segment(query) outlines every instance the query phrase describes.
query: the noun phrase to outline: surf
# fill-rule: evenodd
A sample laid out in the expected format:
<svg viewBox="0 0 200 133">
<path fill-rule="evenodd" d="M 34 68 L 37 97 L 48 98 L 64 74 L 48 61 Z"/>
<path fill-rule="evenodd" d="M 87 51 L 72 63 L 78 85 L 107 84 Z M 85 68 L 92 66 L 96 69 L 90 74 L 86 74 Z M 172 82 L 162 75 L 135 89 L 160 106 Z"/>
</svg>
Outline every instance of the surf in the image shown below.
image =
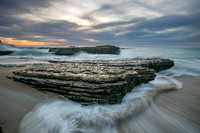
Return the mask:
<svg viewBox="0 0 200 133">
<path fill-rule="evenodd" d="M 70 101 L 67 99 L 51 99 L 39 104 L 30 112 L 25 116 L 21 123 L 20 132 L 23 133 L 29 132 L 58 133 L 65 133 L 67 132 L 72 133 L 77 132 L 92 133 L 97 131 L 102 132 L 108 132 L 113 133 L 118 132 L 118 128 L 117 124 L 131 117 L 137 117 L 145 111 L 148 107 L 152 105 L 157 96 L 167 91 L 172 91 L 172 90 L 181 88 L 181 83 L 176 80 L 172 78 L 158 78 L 152 81 L 147 84 L 143 84 L 137 87 L 130 93 L 125 96 L 122 103 L 114 105 L 96 105 L 84 106 L 80 104 Z"/>
</svg>

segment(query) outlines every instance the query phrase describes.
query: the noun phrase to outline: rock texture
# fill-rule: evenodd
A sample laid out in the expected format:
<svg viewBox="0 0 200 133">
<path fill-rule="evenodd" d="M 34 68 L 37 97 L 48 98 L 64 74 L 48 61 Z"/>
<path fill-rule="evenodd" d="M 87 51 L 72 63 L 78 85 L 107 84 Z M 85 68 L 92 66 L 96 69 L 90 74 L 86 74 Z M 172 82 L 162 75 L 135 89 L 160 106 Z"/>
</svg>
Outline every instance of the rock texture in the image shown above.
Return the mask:
<svg viewBox="0 0 200 133">
<path fill-rule="evenodd" d="M 39 89 L 40 90 L 51 91 L 62 95 L 73 101 L 78 102 L 85 105 L 97 103 L 101 104 L 105 104 L 107 103 L 111 104 L 120 103 L 123 97 L 129 92 L 136 86 L 142 83 L 147 83 L 155 78 L 155 71 L 160 71 L 172 67 L 174 64 L 172 60 L 156 58 L 150 58 L 146 59 L 135 59 L 125 60 L 91 61 L 50 61 L 51 63 L 36 64 L 30 65 L 27 69 L 19 71 L 15 71 L 14 76 L 10 77 L 17 81 L 23 82 Z"/>
<path fill-rule="evenodd" d="M 14 53 L 12 52 L 14 51 L 4 50 L 0 50 L 0 55 L 6 55 Z"/>
<path fill-rule="evenodd" d="M 104 46 L 86 47 L 75 47 L 59 48 L 51 48 L 50 47 L 49 52 L 54 52 L 54 54 L 59 55 L 74 55 L 74 54 L 82 51 L 85 52 L 95 54 L 119 54 L 120 52 L 120 48 L 115 46 L 108 45 L 104 45 Z"/>
</svg>

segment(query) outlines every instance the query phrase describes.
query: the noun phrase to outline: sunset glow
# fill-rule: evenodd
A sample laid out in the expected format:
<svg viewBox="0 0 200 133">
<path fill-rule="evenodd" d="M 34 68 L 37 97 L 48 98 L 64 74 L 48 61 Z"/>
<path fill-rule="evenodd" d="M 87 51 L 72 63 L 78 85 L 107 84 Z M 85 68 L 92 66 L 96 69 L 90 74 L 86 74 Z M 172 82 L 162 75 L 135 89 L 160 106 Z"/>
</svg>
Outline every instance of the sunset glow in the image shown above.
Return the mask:
<svg viewBox="0 0 200 133">
<path fill-rule="evenodd" d="M 61 45 L 59 43 L 55 43 L 45 42 L 37 42 L 25 40 L 16 40 L 12 38 L 6 38 L 0 37 L 0 41 L 1 39 L 3 43 L 11 44 L 19 46 L 35 46 L 50 45 L 54 45 L 52 44 L 57 45 Z"/>
<path fill-rule="evenodd" d="M 100 41 L 93 39 L 88 39 L 90 38 L 86 39 L 84 39 L 90 42 L 98 42 Z"/>
</svg>

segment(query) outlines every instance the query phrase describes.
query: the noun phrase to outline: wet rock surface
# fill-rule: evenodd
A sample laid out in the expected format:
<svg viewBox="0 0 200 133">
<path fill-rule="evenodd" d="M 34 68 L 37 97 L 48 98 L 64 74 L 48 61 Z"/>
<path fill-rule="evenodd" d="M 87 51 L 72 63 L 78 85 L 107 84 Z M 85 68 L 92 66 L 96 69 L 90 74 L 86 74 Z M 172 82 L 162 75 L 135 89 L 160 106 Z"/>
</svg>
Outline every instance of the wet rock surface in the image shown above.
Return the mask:
<svg viewBox="0 0 200 133">
<path fill-rule="evenodd" d="M 0 50 L 0 55 L 8 55 L 13 53 L 13 51 L 5 50 Z"/>
<path fill-rule="evenodd" d="M 8 55 L 13 53 L 15 51 L 9 50 L 7 49 L 11 48 L 15 48 L 15 46 L 13 45 L 1 43 L 3 42 L 0 40 L 0 56 L 3 55 Z"/>
<path fill-rule="evenodd" d="M 35 64 L 29 65 L 26 69 L 14 72 L 14 76 L 8 77 L 13 79 L 30 85 L 40 90 L 50 91 L 62 95 L 71 100 L 85 105 L 98 103 L 99 104 L 113 104 L 120 103 L 123 97 L 129 92 L 136 86 L 142 83 L 147 83 L 155 78 L 155 71 L 157 72 L 171 67 L 174 65 L 173 61 L 168 59 L 152 58 L 146 59 L 140 59 L 118 60 L 80 61 L 48 61 L 51 63 Z"/>
<path fill-rule="evenodd" d="M 107 45 L 102 45 L 104 46 L 87 47 L 75 47 L 59 48 L 51 48 L 50 47 L 49 52 L 52 52 L 57 55 L 75 55 L 73 54 L 83 51 L 81 52 L 85 52 L 95 54 L 119 54 L 120 52 L 120 48 L 115 46 Z"/>
</svg>

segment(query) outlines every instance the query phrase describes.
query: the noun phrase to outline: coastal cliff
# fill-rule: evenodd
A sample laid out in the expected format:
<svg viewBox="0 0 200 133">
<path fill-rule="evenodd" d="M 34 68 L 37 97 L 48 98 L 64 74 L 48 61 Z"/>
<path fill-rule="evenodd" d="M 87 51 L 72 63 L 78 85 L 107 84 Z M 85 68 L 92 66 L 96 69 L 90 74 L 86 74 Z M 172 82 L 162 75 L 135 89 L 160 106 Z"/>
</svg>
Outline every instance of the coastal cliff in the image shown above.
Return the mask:
<svg viewBox="0 0 200 133">
<path fill-rule="evenodd" d="M 64 96 L 69 99 L 76 102 L 80 103 L 84 105 L 93 104 L 107 104 L 105 103 L 113 104 L 120 103 L 123 97 L 129 92 L 136 86 L 142 83 L 147 83 L 155 78 L 155 71 L 157 72 L 171 67 L 174 65 L 173 61 L 168 59 L 154 58 L 148 58 L 144 59 L 139 59 L 119 60 L 85 61 L 48 61 L 51 63 L 36 64 L 28 65 L 26 69 L 14 72 L 14 76 L 10 77 L 15 80 L 25 83 L 34 87 L 40 90 L 50 91 Z"/>
<path fill-rule="evenodd" d="M 75 47 L 59 48 L 51 48 L 50 47 L 49 52 L 52 52 L 57 55 L 75 55 L 73 54 L 83 51 L 81 52 L 85 52 L 95 54 L 120 54 L 120 48 L 115 46 L 107 45 L 103 45 L 103 46 L 87 47 Z"/>
</svg>

